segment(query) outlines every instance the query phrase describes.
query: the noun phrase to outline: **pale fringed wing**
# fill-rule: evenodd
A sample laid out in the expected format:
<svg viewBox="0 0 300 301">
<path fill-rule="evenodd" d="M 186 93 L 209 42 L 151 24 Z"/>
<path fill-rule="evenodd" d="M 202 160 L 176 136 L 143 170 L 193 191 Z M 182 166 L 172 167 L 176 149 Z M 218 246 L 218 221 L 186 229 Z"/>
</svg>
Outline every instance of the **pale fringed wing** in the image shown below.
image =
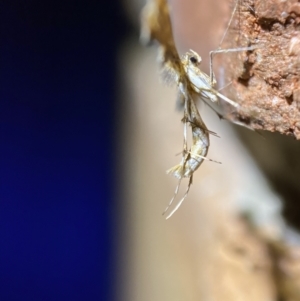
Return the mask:
<svg viewBox="0 0 300 301">
<path fill-rule="evenodd" d="M 157 41 L 159 44 L 159 52 L 158 59 L 162 66 L 164 72 L 166 72 L 165 76 L 170 79 L 170 77 L 174 79 L 177 83 L 180 79 L 184 73 L 180 58 L 176 48 L 173 36 L 172 27 L 170 17 L 170 9 L 168 4 L 166 0 L 148 0 L 148 1 L 142 12 L 142 18 L 141 41 L 147 44 L 153 41 Z"/>
</svg>

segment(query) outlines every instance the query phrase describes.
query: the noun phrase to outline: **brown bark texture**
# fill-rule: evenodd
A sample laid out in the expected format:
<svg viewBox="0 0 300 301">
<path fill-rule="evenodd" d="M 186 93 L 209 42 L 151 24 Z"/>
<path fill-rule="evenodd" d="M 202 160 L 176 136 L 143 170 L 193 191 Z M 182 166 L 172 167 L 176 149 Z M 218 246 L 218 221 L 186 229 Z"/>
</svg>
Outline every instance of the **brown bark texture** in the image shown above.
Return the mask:
<svg viewBox="0 0 300 301">
<path fill-rule="evenodd" d="M 225 70 L 226 81 L 231 81 L 229 96 L 241 105 L 240 109 L 230 115 L 230 120 L 241 122 L 254 129 L 271 131 L 293 136 L 300 140 L 300 88 L 299 84 L 300 62 L 300 34 L 299 30 L 300 14 L 300 3 L 295 0 L 284 1 L 278 0 L 241 0 L 237 8 L 236 13 L 226 39 L 226 46 L 221 48 L 228 48 L 256 45 L 257 49 L 246 53 L 241 53 L 235 56 L 224 56 L 222 60 L 222 66 Z"/>
</svg>

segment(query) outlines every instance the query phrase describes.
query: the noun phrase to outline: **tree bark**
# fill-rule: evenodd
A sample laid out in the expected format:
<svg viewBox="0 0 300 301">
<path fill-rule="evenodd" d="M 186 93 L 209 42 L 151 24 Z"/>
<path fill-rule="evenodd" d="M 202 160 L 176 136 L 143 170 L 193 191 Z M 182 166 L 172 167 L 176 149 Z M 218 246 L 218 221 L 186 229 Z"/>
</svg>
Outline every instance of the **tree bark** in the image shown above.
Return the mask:
<svg viewBox="0 0 300 301">
<path fill-rule="evenodd" d="M 242 122 L 254 129 L 278 132 L 300 139 L 300 88 L 299 84 L 300 72 L 300 35 L 299 31 L 300 13 L 300 3 L 295 0 L 288 1 L 272 0 L 242 0 L 238 8 L 232 26 L 228 33 L 226 47 L 230 48 L 243 46 L 256 45 L 257 49 L 246 54 L 242 53 L 235 56 L 223 56 L 222 66 L 225 70 L 226 81 L 232 81 L 229 96 L 240 103 L 241 109 L 231 115 L 231 119 Z"/>
</svg>

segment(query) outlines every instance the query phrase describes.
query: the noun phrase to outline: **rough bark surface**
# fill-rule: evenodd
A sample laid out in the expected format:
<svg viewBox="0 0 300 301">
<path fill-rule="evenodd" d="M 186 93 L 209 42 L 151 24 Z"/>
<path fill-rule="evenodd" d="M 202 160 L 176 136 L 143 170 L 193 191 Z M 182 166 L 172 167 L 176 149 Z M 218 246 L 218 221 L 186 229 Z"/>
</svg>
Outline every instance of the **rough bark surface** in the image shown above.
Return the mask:
<svg viewBox="0 0 300 301">
<path fill-rule="evenodd" d="M 239 4 L 232 26 L 228 33 L 226 46 L 231 48 L 244 46 L 257 45 L 257 49 L 247 54 L 243 53 L 233 56 L 225 55 L 222 59 L 222 66 L 226 71 L 226 80 L 232 82 L 229 95 L 233 99 L 240 103 L 241 109 L 231 115 L 231 119 L 241 122 L 254 129 L 276 131 L 300 139 L 300 88 L 299 84 L 300 62 L 300 34 L 299 30 L 300 14 L 300 3 L 295 0 L 286 1 L 274 0 L 242 0 Z"/>
</svg>

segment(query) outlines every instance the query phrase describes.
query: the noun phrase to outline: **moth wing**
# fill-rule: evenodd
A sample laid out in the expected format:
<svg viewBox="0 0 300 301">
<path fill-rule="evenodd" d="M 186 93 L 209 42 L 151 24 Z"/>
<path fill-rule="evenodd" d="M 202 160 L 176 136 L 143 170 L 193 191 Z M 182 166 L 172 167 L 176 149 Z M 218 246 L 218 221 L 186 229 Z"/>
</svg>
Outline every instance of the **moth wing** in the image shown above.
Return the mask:
<svg viewBox="0 0 300 301">
<path fill-rule="evenodd" d="M 216 102 L 218 99 L 216 95 L 216 92 L 212 87 L 210 83 L 210 79 L 208 75 L 202 72 L 198 69 L 196 71 L 191 68 L 187 68 L 187 73 L 189 80 L 191 83 L 195 91 L 202 96 L 203 96 L 209 99 L 213 102 Z"/>
<path fill-rule="evenodd" d="M 176 73 L 180 76 L 182 73 L 182 68 L 180 58 L 176 48 L 173 36 L 171 21 L 170 16 L 170 9 L 168 4 L 166 0 L 148 0 L 148 1 L 142 12 L 142 18 L 141 41 L 147 44 L 151 43 L 153 41 L 157 41 L 160 45 L 160 49 L 158 59 L 162 65 L 163 69 L 166 69 L 166 72 Z M 172 72 L 169 70 L 173 70 Z"/>
</svg>

